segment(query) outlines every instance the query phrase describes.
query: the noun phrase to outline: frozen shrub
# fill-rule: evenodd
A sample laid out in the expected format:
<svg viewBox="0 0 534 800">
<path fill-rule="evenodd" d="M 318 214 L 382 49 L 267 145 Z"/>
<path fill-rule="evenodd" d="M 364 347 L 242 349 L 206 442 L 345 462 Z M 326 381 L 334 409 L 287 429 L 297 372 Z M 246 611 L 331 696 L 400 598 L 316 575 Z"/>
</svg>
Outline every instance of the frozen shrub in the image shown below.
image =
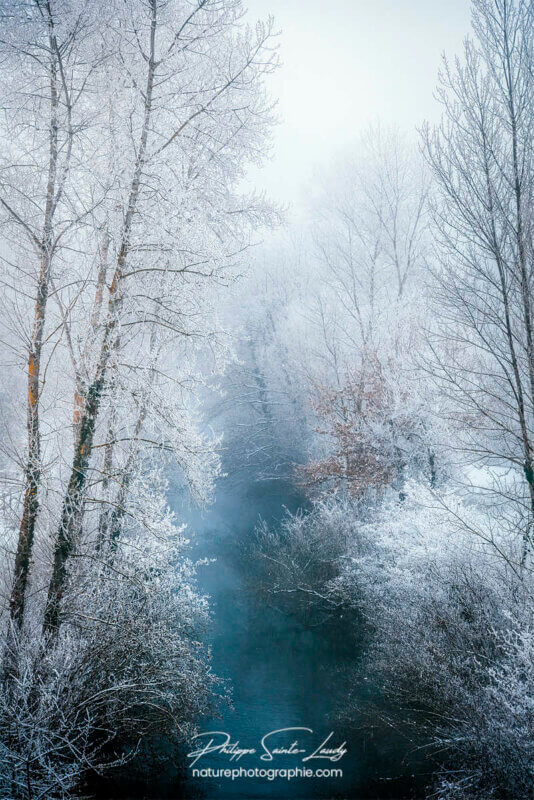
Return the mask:
<svg viewBox="0 0 534 800">
<path fill-rule="evenodd" d="M 446 778 L 440 789 L 442 797 L 500 797 L 514 799 L 532 797 L 534 764 L 533 666 L 532 655 L 532 576 L 516 567 L 515 555 L 506 538 L 490 533 L 492 522 L 484 509 L 455 500 L 454 504 L 414 485 L 405 503 L 385 507 L 359 531 L 373 546 L 362 557 L 360 543 L 337 580 L 337 589 L 343 598 L 358 603 L 373 633 L 364 668 L 379 685 L 392 722 L 415 733 L 417 742 L 426 742 Z"/>
<path fill-rule="evenodd" d="M 334 621 L 347 634 L 363 624 L 366 646 L 364 657 L 355 649 L 353 679 L 360 685 L 363 676 L 379 693 L 366 716 L 400 729 L 416 747 L 423 747 L 429 762 L 435 768 L 437 797 L 443 800 L 485 800 L 492 797 L 514 800 L 532 797 L 534 766 L 534 638 L 532 632 L 532 575 L 521 567 L 520 541 L 500 531 L 499 520 L 483 502 L 461 500 L 459 493 L 438 493 L 414 483 L 406 485 L 406 499 L 366 509 L 340 496 L 316 503 L 308 514 L 288 515 L 277 533 L 263 526 L 259 533 L 259 555 L 266 561 L 262 587 L 286 610 L 329 625 Z M 361 719 L 361 696 L 352 708 L 351 690 L 349 685 L 342 715 L 350 720 Z M 508 521 L 514 526 L 513 512 L 509 510 Z"/>
<path fill-rule="evenodd" d="M 19 633 L 13 631 L 3 644 L 4 666 L 17 665 L 12 674 L 6 677 L 0 699 L 0 786 L 11 798 L 68 798 L 77 793 L 84 780 L 93 773 L 102 774 L 135 758 L 139 747 L 157 734 L 178 748 L 204 714 L 215 712 L 220 690 L 216 677 L 211 672 L 208 652 L 199 640 L 208 618 L 207 602 L 195 590 L 195 566 L 186 558 L 187 541 L 165 502 L 166 484 L 159 472 L 138 476 L 133 487 L 137 498 L 143 496 L 144 526 L 128 514 L 115 543 L 95 551 L 95 538 L 90 527 L 84 532 L 70 570 L 60 631 L 46 642 L 41 633 L 42 610 L 36 602 L 28 605 L 26 627 Z"/>
</svg>

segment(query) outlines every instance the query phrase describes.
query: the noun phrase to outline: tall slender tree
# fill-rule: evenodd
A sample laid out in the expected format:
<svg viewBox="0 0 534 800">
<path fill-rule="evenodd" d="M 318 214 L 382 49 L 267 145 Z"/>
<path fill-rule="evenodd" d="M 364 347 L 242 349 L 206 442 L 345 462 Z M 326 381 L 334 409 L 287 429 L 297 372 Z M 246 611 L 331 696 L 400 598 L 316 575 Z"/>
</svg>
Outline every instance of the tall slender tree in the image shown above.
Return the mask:
<svg viewBox="0 0 534 800">
<path fill-rule="evenodd" d="M 120 360 L 151 330 L 171 332 L 178 338 L 209 337 L 209 328 L 188 329 L 187 318 L 195 320 L 210 282 L 217 285 L 230 278 L 232 266 L 249 245 L 250 223 L 266 217 L 262 205 L 254 198 L 240 198 L 234 188 L 243 171 L 243 164 L 262 150 L 271 108 L 262 91 L 262 78 L 277 64 L 271 25 L 258 25 L 254 31 L 243 31 L 241 3 L 236 0 L 202 0 L 196 3 L 141 1 L 122 10 L 109 36 L 115 73 L 120 75 L 118 105 L 129 110 L 129 117 L 118 120 L 109 141 L 120 146 L 115 170 L 115 192 L 111 191 L 108 217 L 111 221 L 109 257 L 113 260 L 106 293 L 107 305 L 86 371 L 79 407 L 74 457 L 65 489 L 53 554 L 53 564 L 43 625 L 47 634 L 58 631 L 61 603 L 67 584 L 67 567 L 82 522 L 95 441 L 102 418 L 103 401 L 120 370 Z M 110 429 L 110 443 L 117 433 Z"/>
<path fill-rule="evenodd" d="M 511 467 L 516 480 L 502 482 L 497 472 L 492 489 L 513 497 L 524 509 L 522 561 L 532 548 L 532 526 L 534 519 L 534 385 L 532 284 L 534 172 L 533 6 L 522 0 L 474 0 L 474 40 L 466 41 L 463 60 L 444 64 L 439 92 L 445 115 L 439 128 L 425 131 L 426 150 L 438 186 L 433 213 L 442 248 L 436 279 L 437 318 L 432 345 L 440 385 L 452 402 L 451 412 L 462 424 L 463 440 L 459 447 L 475 461 L 494 468 Z"/>
<path fill-rule="evenodd" d="M 13 279 L 10 289 L 17 303 L 21 297 L 32 297 L 33 310 L 28 309 L 30 319 L 26 353 L 27 413 L 27 432 L 22 509 L 10 602 L 11 619 L 19 628 L 23 621 L 26 589 L 39 509 L 39 494 L 42 474 L 41 451 L 40 401 L 44 383 L 43 366 L 48 304 L 54 273 L 54 266 L 73 231 L 90 209 L 73 176 L 80 180 L 80 142 L 87 127 L 87 98 L 90 91 L 92 74 L 101 59 L 97 50 L 87 58 L 88 41 L 94 32 L 91 16 L 83 3 L 66 3 L 61 0 L 37 1 L 33 3 L 3 2 L 0 13 L 4 25 L 0 45 L 4 63 L 3 84 L 6 110 L 1 126 L 8 145 L 2 156 L 2 183 L 0 189 L 0 208 L 7 246 L 4 264 Z"/>
</svg>

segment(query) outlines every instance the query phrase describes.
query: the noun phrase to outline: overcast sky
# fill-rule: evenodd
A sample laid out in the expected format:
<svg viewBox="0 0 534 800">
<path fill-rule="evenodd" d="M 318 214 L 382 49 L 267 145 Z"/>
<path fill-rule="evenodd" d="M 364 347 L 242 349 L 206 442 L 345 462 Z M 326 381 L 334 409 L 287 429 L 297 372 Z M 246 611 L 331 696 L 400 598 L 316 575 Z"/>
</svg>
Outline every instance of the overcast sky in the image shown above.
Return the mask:
<svg viewBox="0 0 534 800">
<path fill-rule="evenodd" d="M 325 167 L 355 140 L 362 128 L 376 120 L 398 124 L 401 129 L 412 130 L 426 119 L 436 120 L 440 110 L 433 96 L 442 52 L 453 55 L 459 51 L 470 26 L 470 0 L 248 0 L 249 19 L 264 18 L 272 13 L 279 31 L 282 66 L 270 82 L 273 94 L 279 98 L 278 113 L 282 120 L 275 132 L 273 159 L 263 170 L 251 176 L 255 185 L 266 190 L 272 198 L 291 204 L 297 210 L 316 169 Z"/>
</svg>

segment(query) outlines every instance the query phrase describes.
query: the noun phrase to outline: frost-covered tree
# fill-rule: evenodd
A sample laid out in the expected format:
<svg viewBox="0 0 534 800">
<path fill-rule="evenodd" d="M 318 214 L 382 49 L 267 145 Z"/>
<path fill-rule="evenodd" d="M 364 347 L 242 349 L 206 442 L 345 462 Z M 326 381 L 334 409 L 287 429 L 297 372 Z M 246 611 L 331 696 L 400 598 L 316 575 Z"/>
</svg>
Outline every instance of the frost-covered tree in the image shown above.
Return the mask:
<svg viewBox="0 0 534 800">
<path fill-rule="evenodd" d="M 12 503 L 2 525 L 2 601 L 3 698 L 1 711 L 3 782 L 15 796 L 68 796 L 86 771 L 135 753 L 137 740 L 157 730 L 182 736 L 211 705 L 216 687 L 200 637 L 207 605 L 194 588 L 194 566 L 187 561 L 184 531 L 167 506 L 166 468 L 177 470 L 191 500 L 207 502 L 218 472 L 217 441 L 201 433 L 199 394 L 211 369 L 221 370 L 228 358 L 228 342 L 217 316 L 223 292 L 243 270 L 243 261 L 260 225 L 271 222 L 274 214 L 261 199 L 240 190 L 247 164 L 262 158 L 272 113 L 263 80 L 277 65 L 271 22 L 247 27 L 239 0 L 137 0 L 133 4 L 51 2 L 4 3 L 1 49 L 4 60 L 3 90 L 11 113 L 3 118 L 4 132 L 13 134 L 3 156 L 1 206 L 6 291 L 2 299 L 5 353 L 12 352 L 14 422 L 5 451 L 21 487 L 20 502 Z M 28 443 L 25 448 L 19 410 L 27 412 Z M 17 375 L 27 372 L 28 393 Z"/>
<path fill-rule="evenodd" d="M 236 326 L 236 361 L 230 365 L 221 384 L 224 394 L 212 409 L 214 423 L 224 431 L 225 470 L 236 476 L 253 472 L 259 479 L 292 480 L 295 464 L 305 459 L 310 436 L 308 399 L 309 389 L 303 362 L 300 323 L 309 295 L 307 283 L 309 278 L 303 269 L 306 259 L 306 240 L 301 236 L 297 245 L 289 236 L 283 236 L 278 243 L 267 242 L 256 251 L 248 279 L 239 283 L 226 306 L 225 318 L 229 327 Z M 240 309 L 239 319 L 235 319 L 235 307 Z"/>
<path fill-rule="evenodd" d="M 452 64 L 444 62 L 439 93 L 443 106 L 443 120 L 439 128 L 425 132 L 426 149 L 437 187 L 434 203 L 435 229 L 441 244 L 440 265 L 436 271 L 436 323 L 432 337 L 435 371 L 443 396 L 450 399 L 449 412 L 462 436 L 457 448 L 479 466 L 494 469 L 494 479 L 484 487 L 524 505 L 524 559 L 531 548 L 531 531 L 534 509 L 533 424 L 534 383 L 532 285 L 532 221 L 534 174 L 532 135 L 534 120 L 532 3 L 512 0 L 475 0 L 473 20 L 475 38 L 466 42 L 463 57 Z"/>
<path fill-rule="evenodd" d="M 308 487 L 334 488 L 349 483 L 355 493 L 393 483 L 400 488 L 406 472 L 421 467 L 434 482 L 438 471 L 430 429 L 429 400 L 412 369 L 412 354 L 422 344 L 421 323 L 423 314 L 421 285 L 425 278 L 427 178 L 419 158 L 397 132 L 376 128 L 365 134 L 346 158 L 325 179 L 309 210 L 314 222 L 297 230 L 283 241 L 265 246 L 251 279 L 258 302 L 250 301 L 248 286 L 242 296 L 242 369 L 233 370 L 229 391 L 240 428 L 248 424 L 251 433 L 243 438 L 252 455 L 269 459 L 270 475 L 286 476 L 294 472 L 295 463 L 311 461 L 299 475 Z"/>
<path fill-rule="evenodd" d="M 308 381 L 315 414 L 316 445 L 310 461 L 300 473 L 308 487 L 345 488 L 355 495 L 392 486 L 402 492 L 402 485 L 410 470 L 425 470 L 430 481 L 435 483 L 437 471 L 428 395 L 415 374 L 413 354 L 421 346 L 424 311 L 422 292 L 426 276 L 427 228 L 427 177 L 416 155 L 398 133 L 375 128 L 362 137 L 354 158 L 338 169 L 325 184 L 322 196 L 316 200 L 316 222 L 314 233 L 317 277 L 307 316 Z"/>
<path fill-rule="evenodd" d="M 160 5 L 155 1 L 124 12 L 116 24 L 116 69 L 125 87 L 118 100 L 126 103 L 122 113 L 129 122 L 119 143 L 118 172 L 107 224 L 112 243 L 103 321 L 94 340 L 77 415 L 77 435 L 71 473 L 66 485 L 58 529 L 45 614 L 45 630 L 52 632 L 57 626 L 66 576 L 65 568 L 83 515 L 86 483 L 104 392 L 126 347 L 137 355 L 142 341 L 162 330 L 176 334 L 177 339 L 213 339 L 214 333 L 203 313 L 210 285 L 229 280 L 236 259 L 249 243 L 250 222 L 256 223 L 262 211 L 256 202 L 232 193 L 231 188 L 242 175 L 243 164 L 261 149 L 269 107 L 260 89 L 261 77 L 272 70 L 275 57 L 270 42 L 271 28 L 260 25 L 251 33 L 240 28 L 241 4 L 236 2 L 174 3 Z"/>
<path fill-rule="evenodd" d="M 425 131 L 424 142 L 432 174 L 430 241 L 428 280 L 417 274 L 411 299 L 408 278 L 401 291 L 381 227 L 372 215 L 341 213 L 323 245 L 323 284 L 328 287 L 316 303 L 316 375 L 318 417 L 327 445 L 304 469 L 306 479 L 338 490 L 314 500 L 309 514 L 287 515 L 280 532 L 262 526 L 256 543 L 262 590 L 284 610 L 347 626 L 346 633 L 364 627 L 366 648 L 347 686 L 342 718 L 362 721 L 362 680 L 370 681 L 375 693 L 368 724 L 398 728 L 412 747 L 425 750 L 432 796 L 445 800 L 532 798 L 533 751 L 532 638 L 533 606 L 532 559 L 532 218 L 533 32 L 532 3 L 519 0 L 474 0 L 473 7 L 474 38 L 466 41 L 463 57 L 444 67 L 439 91 L 444 110 L 442 125 Z M 403 471 L 402 492 L 383 491 L 369 503 L 369 488 L 392 486 Z M 347 193 L 358 210 L 370 199 L 367 191 L 352 193 Z M 408 454 L 417 456 L 406 470 Z"/>
<path fill-rule="evenodd" d="M 415 745 L 424 745 L 437 773 L 437 796 L 445 798 L 530 797 L 534 751 L 532 747 L 532 696 L 530 655 L 532 644 L 532 576 L 519 575 L 516 555 L 494 509 L 477 506 L 470 498 L 461 498 L 450 488 L 438 495 L 421 486 L 410 484 L 404 504 L 387 504 L 365 521 L 353 520 L 353 534 L 338 578 L 330 583 L 330 600 L 351 605 L 369 624 L 370 645 L 360 669 L 381 687 L 381 696 L 369 712 L 371 726 L 373 716 L 401 729 Z"/>
<path fill-rule="evenodd" d="M 102 197 L 102 193 L 89 185 L 87 157 L 93 146 L 92 129 L 95 125 L 95 76 L 104 55 L 96 43 L 94 9 L 82 3 L 49 3 L 5 2 L 0 9 L 2 24 L 2 137 L 5 144 L 2 154 L 2 182 L 0 199 L 2 234 L 2 260 L 8 317 L 4 322 L 8 343 L 18 363 L 24 363 L 27 387 L 26 427 L 27 441 L 24 463 L 24 493 L 10 605 L 12 619 L 19 627 L 23 622 L 25 593 L 39 507 L 39 495 L 42 472 L 42 434 L 39 413 L 48 358 L 46 327 L 49 301 L 58 271 L 64 270 L 77 246 L 77 236 Z"/>
</svg>

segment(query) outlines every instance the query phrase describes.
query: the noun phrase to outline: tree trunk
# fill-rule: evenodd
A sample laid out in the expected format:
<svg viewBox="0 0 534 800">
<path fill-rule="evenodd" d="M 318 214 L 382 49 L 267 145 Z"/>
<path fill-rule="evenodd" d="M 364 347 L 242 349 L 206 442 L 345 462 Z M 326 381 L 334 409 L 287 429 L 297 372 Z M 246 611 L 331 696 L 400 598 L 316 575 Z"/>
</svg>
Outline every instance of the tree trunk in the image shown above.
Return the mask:
<svg viewBox="0 0 534 800">
<path fill-rule="evenodd" d="M 133 442 L 124 470 L 124 476 L 119 489 L 114 507 L 108 519 L 108 524 L 109 540 L 112 553 L 116 552 L 121 529 L 122 521 L 125 514 L 125 505 L 133 473 L 134 462 L 139 452 L 137 446 L 139 437 L 142 429 L 146 414 L 146 407 L 142 407 L 140 411 L 133 433 Z"/>
<path fill-rule="evenodd" d="M 39 413 L 40 371 L 43 335 L 51 274 L 52 240 L 52 222 L 56 200 L 56 187 L 58 152 L 58 111 L 59 99 L 57 81 L 56 43 L 52 19 L 49 15 L 49 35 L 51 52 L 50 63 L 50 131 L 48 177 L 42 240 L 40 244 L 41 259 L 27 369 L 27 456 L 25 472 L 25 486 L 22 515 L 15 559 L 13 583 L 10 598 L 10 619 L 19 627 L 23 624 L 25 596 L 39 506 L 38 492 L 41 478 Z"/>
<path fill-rule="evenodd" d="M 94 379 L 86 392 L 83 410 L 79 422 L 79 436 L 76 444 L 71 474 L 64 498 L 60 523 L 56 540 L 52 574 L 49 585 L 42 632 L 51 639 L 56 635 L 60 622 L 60 608 L 66 585 L 67 563 L 75 545 L 76 534 L 80 530 L 83 514 L 87 473 L 92 452 L 94 434 L 107 374 L 115 341 L 118 317 L 120 309 L 123 271 L 129 251 L 132 225 L 137 206 L 146 153 L 151 114 L 156 62 L 155 58 L 157 15 L 157 0 L 150 0 L 151 16 L 150 41 L 150 53 L 147 65 L 147 82 L 144 97 L 144 113 L 136 162 L 125 215 L 115 269 L 109 289 L 108 309 L 101 349 Z"/>
<path fill-rule="evenodd" d="M 92 449 L 95 426 L 105 380 L 105 369 L 103 369 L 88 390 L 85 398 L 84 411 L 75 451 L 71 474 L 64 500 L 55 549 L 52 575 L 50 581 L 44 618 L 43 631 L 48 634 L 56 632 L 58 627 L 60 606 L 65 586 L 67 561 L 74 547 L 76 534 L 81 524 L 88 467 Z"/>
</svg>

